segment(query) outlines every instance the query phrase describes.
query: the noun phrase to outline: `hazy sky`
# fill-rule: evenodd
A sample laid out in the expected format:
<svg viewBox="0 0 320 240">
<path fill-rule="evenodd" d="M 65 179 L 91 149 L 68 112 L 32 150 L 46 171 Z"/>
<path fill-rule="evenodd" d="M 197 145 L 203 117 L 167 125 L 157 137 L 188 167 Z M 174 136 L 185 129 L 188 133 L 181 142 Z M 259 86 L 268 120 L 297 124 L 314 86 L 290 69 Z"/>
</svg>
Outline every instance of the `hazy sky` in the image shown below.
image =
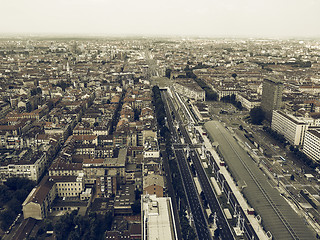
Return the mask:
<svg viewBox="0 0 320 240">
<path fill-rule="evenodd" d="M 73 0 L 0 0 L 1 13 L 0 18 L 0 34 L 13 33 L 77 34 L 112 35 L 169 35 L 227 37 L 320 37 L 320 0 L 192 0 Z"/>
</svg>

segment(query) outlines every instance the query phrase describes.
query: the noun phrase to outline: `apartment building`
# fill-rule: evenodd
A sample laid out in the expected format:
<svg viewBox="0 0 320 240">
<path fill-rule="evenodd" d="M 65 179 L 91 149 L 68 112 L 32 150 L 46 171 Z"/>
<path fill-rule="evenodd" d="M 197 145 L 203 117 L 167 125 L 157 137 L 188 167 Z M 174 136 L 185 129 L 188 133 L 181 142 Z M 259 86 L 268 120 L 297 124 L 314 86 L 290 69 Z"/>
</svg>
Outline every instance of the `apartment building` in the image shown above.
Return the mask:
<svg viewBox="0 0 320 240">
<path fill-rule="evenodd" d="M 314 161 L 319 163 L 320 161 L 320 128 L 319 126 L 315 126 L 313 127 L 308 127 L 310 128 L 306 131 L 304 144 L 303 147 L 303 152 L 310 158 Z"/>
<path fill-rule="evenodd" d="M 240 101 L 243 107 L 249 110 L 254 109 L 252 108 L 256 107 L 260 106 L 261 102 L 261 100 L 258 96 L 257 94 L 239 93 L 238 93 L 236 97 L 238 101 Z"/>
<path fill-rule="evenodd" d="M 46 218 L 51 211 L 53 207 L 53 201 L 57 196 L 62 198 L 67 197 L 78 197 L 80 200 L 80 196 L 84 189 L 84 179 L 83 174 L 79 176 L 46 176 L 41 180 L 40 184 L 31 191 L 22 205 L 23 209 L 24 218 L 26 219 L 30 217 L 38 220 L 42 220 Z"/>
<path fill-rule="evenodd" d="M 158 197 L 163 197 L 164 195 L 164 188 L 165 190 L 164 180 L 163 176 L 156 174 L 150 174 L 148 175 L 143 177 L 143 194 L 146 194 L 155 195 Z"/>
<path fill-rule="evenodd" d="M 49 176 L 80 176 L 84 171 L 81 163 L 77 163 L 67 162 L 63 160 L 65 159 L 59 158 L 50 166 L 49 171 Z"/>
<path fill-rule="evenodd" d="M 280 134 L 284 135 L 284 137 L 288 140 L 290 144 L 297 146 L 301 146 L 303 145 L 305 133 L 307 129 L 309 124 L 302 118 L 299 118 L 294 116 L 290 114 L 288 114 L 280 110 L 274 110 L 272 116 L 271 128 Z"/>
<path fill-rule="evenodd" d="M 51 176 L 51 178 L 56 184 L 56 192 L 59 197 L 71 197 L 80 196 L 80 195 L 84 190 L 84 179 L 83 174 L 80 174 L 80 176 Z"/>
<path fill-rule="evenodd" d="M 174 85 L 175 90 L 179 93 L 184 96 L 192 99 L 201 101 L 205 101 L 205 91 L 192 79 L 179 79 Z"/>
<path fill-rule="evenodd" d="M 150 136 L 145 138 L 144 146 L 144 150 L 143 155 L 145 159 L 148 158 L 159 158 L 160 154 L 160 151 L 158 146 L 157 139 Z"/>
<path fill-rule="evenodd" d="M 26 219 L 30 217 L 38 220 L 42 220 L 47 217 L 48 213 L 52 207 L 52 203 L 56 196 L 56 186 L 54 181 L 49 176 L 45 176 L 37 187 L 33 188 L 33 190 L 31 191 L 22 205 L 24 219 Z"/>
<path fill-rule="evenodd" d="M 46 153 L 41 151 L 32 152 L 31 150 L 19 150 L 12 153 L 8 152 L 0 157 L 1 161 L 0 168 L 0 182 L 5 182 L 8 178 L 15 177 L 24 177 L 37 182 L 45 170 L 49 163 L 48 157 Z"/>
</svg>

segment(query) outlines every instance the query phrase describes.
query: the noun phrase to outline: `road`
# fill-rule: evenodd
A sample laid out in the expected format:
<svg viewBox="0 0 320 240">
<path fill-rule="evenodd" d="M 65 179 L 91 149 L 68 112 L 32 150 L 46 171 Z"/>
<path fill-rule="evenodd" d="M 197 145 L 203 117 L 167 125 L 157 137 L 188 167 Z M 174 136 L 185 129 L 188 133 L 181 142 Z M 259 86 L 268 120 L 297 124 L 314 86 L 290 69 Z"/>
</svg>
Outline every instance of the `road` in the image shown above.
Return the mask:
<svg viewBox="0 0 320 240">
<path fill-rule="evenodd" d="M 195 167 L 199 181 L 200 183 L 206 199 L 210 207 L 212 213 L 216 212 L 217 216 L 217 226 L 220 230 L 220 235 L 222 239 L 234 239 L 234 237 L 232 233 L 229 225 L 226 219 L 225 218 L 217 198 L 213 190 L 209 180 L 204 170 L 197 153 L 195 150 L 191 150 L 190 153 L 191 159 Z"/>
<path fill-rule="evenodd" d="M 172 203 L 175 223 L 177 230 L 177 235 L 179 240 L 183 239 L 182 238 L 181 230 L 181 226 L 179 217 L 177 203 L 176 199 L 176 195 L 172 185 L 172 177 L 168 161 L 169 161 L 168 158 L 167 153 L 166 153 L 164 144 L 162 145 L 161 146 L 161 153 L 163 160 L 163 164 L 166 174 L 166 183 L 168 194 L 172 199 Z"/>
<path fill-rule="evenodd" d="M 181 144 L 177 143 L 173 145 L 176 147 L 186 147 L 187 144 L 192 153 L 194 151 L 194 155 L 193 159 L 195 168 L 198 173 L 198 178 L 203 190 L 205 196 L 210 207 L 212 212 L 217 212 L 217 224 L 221 232 L 221 239 L 234 239 L 234 236 L 232 235 L 232 231 L 224 215 L 216 197 L 198 157 L 196 151 L 192 150 L 196 147 L 200 147 L 191 144 L 191 140 L 188 133 L 184 127 L 180 125 L 180 133 L 184 138 L 186 144 Z M 244 212 L 239 206 L 239 204 L 236 198 L 232 192 L 228 184 L 225 180 L 222 174 L 217 174 L 217 180 L 229 195 L 229 203 L 233 210 L 235 212 L 241 216 L 242 222 L 242 228 L 247 239 L 258 239 L 258 237 L 253 229 Z M 208 157 L 211 166 L 214 166 L 216 172 L 220 169 L 215 162 L 210 154 Z M 176 118 L 181 121 L 180 117 L 177 113 L 177 111 L 173 111 L 177 115 Z M 203 142 L 201 135 L 199 137 L 199 141 Z M 171 104 L 172 109 L 174 109 L 173 104 Z"/>
<path fill-rule="evenodd" d="M 188 162 L 184 154 L 184 149 L 178 148 L 173 150 L 174 151 L 178 165 L 183 184 L 189 208 L 192 216 L 190 216 L 194 225 L 198 239 L 207 239 L 211 240 L 212 238 L 208 225 L 206 217 L 203 209 L 201 203 L 196 187 L 194 183 L 193 177 L 190 171 Z M 172 137 L 177 140 L 178 145 L 180 142 L 180 138 L 173 124 L 174 121 L 170 113 L 175 109 L 169 108 L 170 104 L 168 101 L 168 97 L 166 93 L 162 93 L 164 104 L 165 102 L 165 107 L 167 119 L 168 127 L 172 134 Z"/>
<path fill-rule="evenodd" d="M 183 150 L 174 150 L 178 163 L 179 169 L 183 182 L 184 188 L 189 206 L 192 214 L 192 219 L 199 239 L 212 239 L 204 212 L 201 206 L 201 202 L 197 191 L 194 182 L 193 177 L 190 171 L 188 163 L 184 155 Z"/>
<path fill-rule="evenodd" d="M 200 162 L 199 157 L 194 149 L 191 149 L 190 154 L 191 152 L 191 158 L 194 164 L 196 170 L 198 174 L 199 181 L 201 185 L 202 189 L 210 207 L 212 213 L 216 212 L 217 216 L 218 223 L 217 223 L 220 230 L 221 235 L 222 239 L 234 239 L 234 237 L 231 230 L 229 225 L 223 213 L 218 201 L 214 192 L 207 176 Z M 184 137 L 186 143 L 191 145 L 192 142 L 189 136 L 189 135 L 184 127 L 180 127 L 181 132 L 183 137 Z"/>
</svg>

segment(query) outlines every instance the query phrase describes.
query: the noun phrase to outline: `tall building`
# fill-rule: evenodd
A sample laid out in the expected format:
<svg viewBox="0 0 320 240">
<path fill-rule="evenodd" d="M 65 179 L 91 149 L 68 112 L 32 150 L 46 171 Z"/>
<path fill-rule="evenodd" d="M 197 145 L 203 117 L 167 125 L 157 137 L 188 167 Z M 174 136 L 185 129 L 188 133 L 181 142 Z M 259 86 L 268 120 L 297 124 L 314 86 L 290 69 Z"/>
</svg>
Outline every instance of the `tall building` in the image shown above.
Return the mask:
<svg viewBox="0 0 320 240">
<path fill-rule="evenodd" d="M 290 144 L 298 146 L 302 146 L 304 142 L 306 132 L 309 126 L 310 127 L 315 126 L 319 127 L 320 125 L 320 119 L 315 118 L 311 117 L 297 117 L 285 112 L 281 110 L 274 110 L 273 113 L 272 117 L 271 128 L 275 131 L 283 135 L 290 143 Z"/>
<path fill-rule="evenodd" d="M 315 126 L 313 127 L 309 127 L 309 128 L 306 132 L 305 139 L 303 147 L 303 152 L 310 158 L 315 162 L 319 163 L 320 159 L 320 127 Z"/>
<path fill-rule="evenodd" d="M 272 117 L 273 110 L 279 110 L 281 107 L 282 101 L 282 97 L 283 83 L 277 80 L 264 79 L 263 84 L 262 96 L 261 103 L 261 107 L 264 112 L 265 112 L 265 116 L 268 121 L 271 121 Z"/>
<path fill-rule="evenodd" d="M 271 128 L 275 131 L 281 134 L 293 145 L 299 146 L 303 145 L 306 130 L 307 130 L 309 123 L 302 118 L 298 118 L 290 114 L 288 114 L 280 110 L 274 110 L 273 113 L 272 117 Z"/>
</svg>

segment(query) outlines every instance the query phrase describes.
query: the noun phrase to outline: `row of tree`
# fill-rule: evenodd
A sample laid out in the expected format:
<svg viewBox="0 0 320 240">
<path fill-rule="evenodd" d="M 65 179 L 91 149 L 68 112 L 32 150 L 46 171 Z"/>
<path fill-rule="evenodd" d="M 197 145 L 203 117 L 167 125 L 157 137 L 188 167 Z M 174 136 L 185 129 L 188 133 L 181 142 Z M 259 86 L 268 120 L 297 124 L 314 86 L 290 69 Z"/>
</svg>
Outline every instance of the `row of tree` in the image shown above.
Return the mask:
<svg viewBox="0 0 320 240">
<path fill-rule="evenodd" d="M 38 94 L 41 95 L 42 93 L 42 89 L 39 87 L 35 88 L 33 88 L 30 92 L 32 97 L 33 96 L 34 96 Z"/>
<path fill-rule="evenodd" d="M 252 124 L 261 125 L 263 121 L 265 118 L 265 114 L 261 107 L 254 107 L 254 108 L 250 110 L 250 116 Z"/>
<path fill-rule="evenodd" d="M 269 127 L 264 126 L 263 129 L 265 131 L 270 134 L 273 138 L 283 145 L 283 147 L 285 147 L 289 144 L 287 140 L 285 139 L 284 135 L 280 134 L 276 131 L 275 131 Z"/>
<path fill-rule="evenodd" d="M 64 91 L 66 91 L 64 90 L 72 85 L 73 84 L 69 81 L 64 81 L 62 80 L 60 81 L 56 84 L 52 84 L 53 87 L 59 87 Z"/>
<path fill-rule="evenodd" d="M 236 98 L 235 94 L 231 94 L 233 95 L 227 95 L 221 98 L 221 101 L 233 104 L 238 110 L 242 110 L 243 109 L 242 104 L 241 102 L 236 100 Z"/>
<path fill-rule="evenodd" d="M 3 231 L 7 230 L 12 223 L 16 217 L 22 210 L 22 204 L 28 195 L 35 185 L 35 182 L 32 181 L 25 178 L 20 178 L 14 177 L 16 178 L 10 178 L 2 185 L 0 185 L 0 218 L 1 224 L 0 226 Z"/>
<path fill-rule="evenodd" d="M 205 91 L 207 101 L 208 100 L 215 101 L 219 98 L 218 97 L 217 93 L 212 90 L 204 81 L 198 78 L 197 77 L 193 72 L 193 69 L 207 68 L 208 66 L 201 63 L 198 64 L 198 65 L 191 69 L 188 64 L 184 70 L 186 74 L 184 75 L 179 75 L 178 78 L 191 78 L 195 81 L 196 81 L 199 86 Z M 166 77 L 169 78 L 171 77 L 172 70 L 170 69 L 166 69 L 165 74 Z"/>
<path fill-rule="evenodd" d="M 295 155 L 296 158 L 300 160 L 308 166 L 313 169 L 314 169 L 320 165 L 316 163 L 309 158 L 306 154 L 299 150 L 300 149 L 291 145 L 289 148 L 291 152 Z"/>
<path fill-rule="evenodd" d="M 194 68 L 190 68 L 188 64 L 184 70 L 186 72 L 186 76 L 187 78 L 191 78 L 196 81 L 199 86 L 204 90 L 206 95 L 206 99 L 209 100 L 215 101 L 219 98 L 218 97 L 217 93 L 212 90 L 204 81 L 200 79 L 193 73 L 193 69 L 204 68 L 203 67 L 202 63 L 200 66 L 199 64 Z M 198 68 L 195 68 L 197 67 L 198 65 Z"/>
<path fill-rule="evenodd" d="M 153 92 L 153 104 L 154 104 L 157 121 L 160 132 L 160 135 L 163 139 L 166 145 L 166 149 L 168 156 L 171 156 L 172 154 L 171 143 L 172 145 L 171 138 L 171 133 L 167 126 L 166 125 L 166 114 L 163 101 L 161 97 L 161 95 L 160 90 L 158 86 L 154 86 L 152 90 Z"/>
<path fill-rule="evenodd" d="M 197 83 L 205 92 L 206 96 L 206 100 L 215 101 L 218 99 L 218 94 L 211 89 L 203 80 L 197 78 L 195 79 L 194 79 Z"/>
<path fill-rule="evenodd" d="M 297 147 L 290 145 L 289 149 L 296 157 L 298 159 L 311 168 L 315 169 L 319 165 L 313 161 Z M 265 119 L 265 115 L 263 110 L 259 107 L 254 107 L 250 112 L 251 123 L 261 125 L 263 120 Z M 263 128 L 264 132 L 265 131 L 271 136 L 285 147 L 289 144 L 287 140 L 285 139 L 284 135 L 280 134 L 269 127 L 265 126 Z"/>
<path fill-rule="evenodd" d="M 111 120 L 110 133 L 109 133 L 111 136 L 116 129 L 116 127 L 118 123 L 120 116 L 120 112 L 122 108 L 123 101 L 122 101 L 124 96 L 125 96 L 126 91 L 125 93 L 125 91 L 123 91 L 119 102 L 115 111 L 113 115 L 112 122 Z"/>
<path fill-rule="evenodd" d="M 54 230 L 56 235 L 57 240 L 62 240 L 66 239 L 71 240 L 84 239 L 93 240 L 104 239 L 104 235 L 107 230 L 111 230 L 111 228 L 113 217 L 111 212 L 107 212 L 104 214 L 100 214 L 92 212 L 87 215 L 83 216 L 77 215 L 77 211 L 73 211 L 64 215 L 60 218 L 54 226 Z"/>
<path fill-rule="evenodd" d="M 155 107 L 155 111 L 157 118 L 158 125 L 160 126 L 160 131 L 161 129 L 161 128 L 165 126 L 165 119 L 166 115 L 165 113 L 164 104 L 162 100 L 160 90 L 158 86 L 154 86 L 152 89 L 153 93 L 153 103 Z"/>
</svg>

